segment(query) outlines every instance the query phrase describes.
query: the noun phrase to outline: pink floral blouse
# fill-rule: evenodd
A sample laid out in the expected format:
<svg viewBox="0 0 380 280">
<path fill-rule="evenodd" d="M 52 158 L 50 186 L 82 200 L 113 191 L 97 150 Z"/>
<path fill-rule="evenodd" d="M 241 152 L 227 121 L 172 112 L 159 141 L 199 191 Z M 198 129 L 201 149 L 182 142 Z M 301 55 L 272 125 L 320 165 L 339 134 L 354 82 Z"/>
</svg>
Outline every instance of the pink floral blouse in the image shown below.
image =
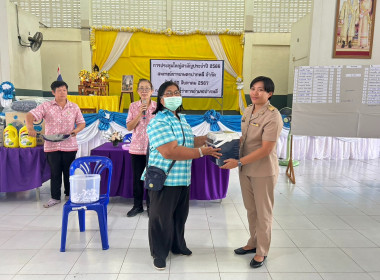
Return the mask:
<svg viewBox="0 0 380 280">
<path fill-rule="evenodd" d="M 75 127 L 75 124 L 85 123 L 83 116 L 77 104 L 67 101 L 66 105 L 63 108 L 57 104 L 55 100 L 51 100 L 43 103 L 29 112 L 34 116 L 35 121 L 39 121 L 44 119 L 45 123 L 45 135 L 62 134 L 70 134 Z M 71 137 L 61 142 L 53 142 L 45 141 L 44 146 L 44 152 L 65 151 L 77 151 L 78 147 L 76 137 Z"/>
<path fill-rule="evenodd" d="M 132 138 L 129 150 L 129 154 L 145 155 L 146 153 L 148 142 L 148 136 L 146 130 L 149 121 L 156 116 L 152 114 L 155 110 L 158 104 L 154 101 L 152 99 L 150 105 L 145 115 L 145 119 L 141 118 L 137 125 L 133 130 L 132 134 Z M 140 113 L 141 100 L 140 100 L 130 104 L 130 105 L 126 122 L 127 123 L 135 118 Z"/>
</svg>

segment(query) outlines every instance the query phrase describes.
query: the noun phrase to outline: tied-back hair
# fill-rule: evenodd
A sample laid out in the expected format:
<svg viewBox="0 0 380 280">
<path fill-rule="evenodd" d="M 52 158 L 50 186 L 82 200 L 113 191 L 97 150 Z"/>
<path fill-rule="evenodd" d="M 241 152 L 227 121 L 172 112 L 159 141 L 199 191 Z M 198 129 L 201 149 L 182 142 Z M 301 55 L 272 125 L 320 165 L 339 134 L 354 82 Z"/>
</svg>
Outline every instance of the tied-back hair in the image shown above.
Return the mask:
<svg viewBox="0 0 380 280">
<path fill-rule="evenodd" d="M 57 88 L 64 86 L 65 86 L 68 91 L 68 86 L 66 82 L 62 81 L 54 81 L 51 85 L 51 90 L 55 92 Z"/>
<path fill-rule="evenodd" d="M 259 76 L 255 78 L 254 78 L 250 84 L 250 89 L 256 83 L 262 81 L 264 84 L 264 90 L 269 93 L 272 92 L 272 96 L 268 98 L 270 100 L 274 93 L 275 87 L 274 83 L 271 78 L 263 76 Z"/>
<path fill-rule="evenodd" d="M 167 108 L 162 105 L 161 100 L 163 97 L 165 91 L 168 87 L 173 85 L 177 87 L 178 90 L 180 90 L 178 84 L 172 81 L 166 81 L 159 87 L 157 97 L 157 107 L 153 114 L 157 114 L 158 112 L 162 111 Z M 177 113 L 181 111 L 183 109 L 182 104 L 176 111 Z"/>
<path fill-rule="evenodd" d="M 140 78 L 142 79 L 139 79 L 138 83 L 137 88 L 138 89 L 142 81 L 143 82 L 148 82 L 149 83 L 152 90 L 153 90 L 153 86 L 150 80 L 144 78 Z"/>
</svg>

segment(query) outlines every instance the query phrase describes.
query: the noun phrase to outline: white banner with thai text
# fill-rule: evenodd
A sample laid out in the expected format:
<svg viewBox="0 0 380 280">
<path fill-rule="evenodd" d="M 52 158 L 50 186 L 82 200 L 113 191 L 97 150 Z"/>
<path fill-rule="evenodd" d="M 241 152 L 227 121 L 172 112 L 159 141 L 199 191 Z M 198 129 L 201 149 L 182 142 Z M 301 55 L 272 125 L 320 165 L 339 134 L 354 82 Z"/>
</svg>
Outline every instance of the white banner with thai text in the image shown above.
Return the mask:
<svg viewBox="0 0 380 280">
<path fill-rule="evenodd" d="M 172 81 L 178 84 L 183 97 L 194 98 L 221 98 L 223 95 L 223 84 L 224 64 L 223 60 L 152 60 L 150 62 L 151 81 L 154 88 L 153 96 L 157 96 L 158 89 L 160 85 L 167 81 Z"/>
</svg>

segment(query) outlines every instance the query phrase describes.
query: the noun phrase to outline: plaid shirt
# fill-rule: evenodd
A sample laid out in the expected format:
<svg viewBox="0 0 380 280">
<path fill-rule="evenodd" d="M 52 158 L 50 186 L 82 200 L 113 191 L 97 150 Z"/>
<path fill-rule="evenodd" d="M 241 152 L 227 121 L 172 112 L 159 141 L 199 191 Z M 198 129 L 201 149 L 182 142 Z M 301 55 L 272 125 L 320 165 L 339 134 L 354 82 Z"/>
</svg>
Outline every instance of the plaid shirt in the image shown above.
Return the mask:
<svg viewBox="0 0 380 280">
<path fill-rule="evenodd" d="M 177 141 L 179 146 L 183 146 L 183 136 L 181 126 L 182 126 L 185 137 L 185 142 L 184 146 L 192 148 L 194 147 L 194 138 L 191 127 L 187 122 L 184 115 L 180 114 L 180 122 L 171 111 L 166 109 L 157 113 L 156 117 L 149 122 L 147 129 L 150 147 L 148 166 L 155 166 L 167 172 L 172 162 L 172 160 L 164 158 L 156 148 L 160 146 L 173 141 Z M 180 161 L 176 161 L 169 173 L 164 185 L 169 186 L 189 186 L 191 181 L 191 168 L 192 160 L 182 160 Z M 141 179 L 145 180 L 145 169 Z"/>
</svg>

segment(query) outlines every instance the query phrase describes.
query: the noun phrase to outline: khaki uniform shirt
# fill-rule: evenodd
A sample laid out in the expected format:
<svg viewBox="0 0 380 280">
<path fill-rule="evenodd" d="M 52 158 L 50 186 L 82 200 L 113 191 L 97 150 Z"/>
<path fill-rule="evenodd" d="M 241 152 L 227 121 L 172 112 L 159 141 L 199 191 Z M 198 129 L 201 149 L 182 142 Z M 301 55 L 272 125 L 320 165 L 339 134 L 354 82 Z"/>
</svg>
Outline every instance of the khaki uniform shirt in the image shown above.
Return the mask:
<svg viewBox="0 0 380 280">
<path fill-rule="evenodd" d="M 268 102 L 259 110 L 261 111 L 252 114 L 254 107 L 251 105 L 245 109 L 241 123 L 242 135 L 240 149 L 240 157 L 243 157 L 256 150 L 262 146 L 262 141 L 272 141 L 276 142 L 280 135 L 283 125 L 282 118 L 278 110 Z M 277 175 L 279 171 L 277 154 L 275 145 L 269 156 L 242 166 L 241 171 L 243 175 L 254 177 L 263 177 Z"/>
</svg>

